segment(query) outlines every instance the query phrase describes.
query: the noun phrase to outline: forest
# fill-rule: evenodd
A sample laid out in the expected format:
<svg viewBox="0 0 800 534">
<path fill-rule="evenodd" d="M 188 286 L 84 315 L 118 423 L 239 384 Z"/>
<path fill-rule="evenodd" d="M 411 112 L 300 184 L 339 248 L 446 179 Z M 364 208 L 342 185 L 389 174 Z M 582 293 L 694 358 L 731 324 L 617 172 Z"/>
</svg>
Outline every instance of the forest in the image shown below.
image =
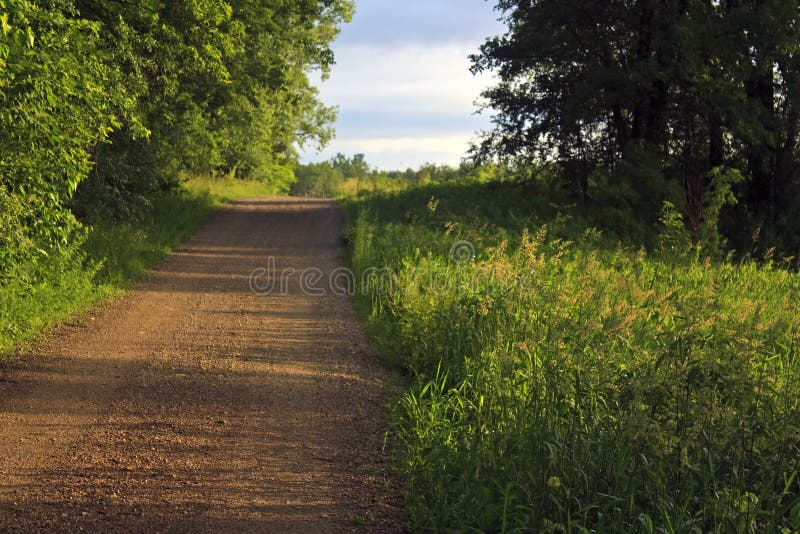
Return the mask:
<svg viewBox="0 0 800 534">
<path fill-rule="evenodd" d="M 714 228 L 717 223 L 733 249 L 747 250 L 754 231 L 759 230 L 761 244 L 794 254 L 800 245 L 794 214 L 798 205 L 798 127 L 800 116 L 800 69 L 797 1 L 768 1 L 564 2 L 548 1 L 498 1 L 508 27 L 507 34 L 488 39 L 473 57 L 473 71 L 495 70 L 501 82 L 484 94 L 496 126 L 472 152 L 478 160 L 547 161 L 558 165 L 559 186 L 572 189 L 584 204 L 633 207 L 632 217 L 658 217 L 664 201 L 678 207 L 685 227 L 713 253 L 722 249 Z"/>
<path fill-rule="evenodd" d="M 79 238 L 81 223 L 102 218 L 124 220 L 133 216 L 160 192 L 175 189 L 183 178 L 194 176 L 226 176 L 264 181 L 276 192 L 288 189 L 299 145 L 326 142 L 335 111 L 321 103 L 308 77 L 312 68 L 327 73 L 334 59 L 329 46 L 340 25 L 351 17 L 353 5 L 345 1 L 318 2 L 314 1 L 235 2 L 207 1 L 168 2 L 66 1 L 40 2 L 9 0 L 0 4 L 3 39 L 0 43 L 0 165 L 2 169 L 0 225 L 3 242 L 0 270 L 6 275 L 55 251 L 66 252 Z"/>
</svg>

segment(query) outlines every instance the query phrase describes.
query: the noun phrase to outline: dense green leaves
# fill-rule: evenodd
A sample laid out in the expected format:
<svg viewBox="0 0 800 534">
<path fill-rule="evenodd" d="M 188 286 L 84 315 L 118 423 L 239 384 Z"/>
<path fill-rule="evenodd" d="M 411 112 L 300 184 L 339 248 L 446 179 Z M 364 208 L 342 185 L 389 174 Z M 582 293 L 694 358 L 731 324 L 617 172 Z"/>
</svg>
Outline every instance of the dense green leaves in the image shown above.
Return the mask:
<svg viewBox="0 0 800 534">
<path fill-rule="evenodd" d="M 10 277 L 16 267 L 35 264 L 35 258 L 64 249 L 81 234 L 73 213 L 82 219 L 133 217 L 153 196 L 176 186 L 181 179 L 197 175 L 221 175 L 258 179 L 270 184 L 273 191 L 288 191 L 299 145 L 330 140 L 335 111 L 321 103 L 308 77 L 313 68 L 327 73 L 334 60 L 329 46 L 343 22 L 349 21 L 354 6 L 350 0 L 303 1 L 197 0 L 127 2 L 112 0 L 1 0 L 0 5 L 0 210 L 0 271 Z"/>
<path fill-rule="evenodd" d="M 798 207 L 800 180 L 800 88 L 798 48 L 800 41 L 800 5 L 794 0 L 734 0 L 706 2 L 692 0 L 587 2 L 544 0 L 501 0 L 496 3 L 508 26 L 507 34 L 487 40 L 473 60 L 474 71 L 496 70 L 501 81 L 485 93 L 496 125 L 474 152 L 480 158 L 558 160 L 567 185 L 582 192 L 584 202 L 592 201 L 594 172 L 608 173 L 619 186 L 636 190 L 642 177 L 619 171 L 631 156 L 639 161 L 643 151 L 651 153 L 650 163 L 657 172 L 646 179 L 650 189 L 665 189 L 660 182 L 676 183 L 683 191 L 681 202 L 687 226 L 696 234 L 712 210 L 705 209 L 714 192 L 713 177 L 731 167 L 743 173 L 747 179 L 734 190 L 743 201 L 728 217 L 751 228 L 762 224 L 773 228 L 772 240 L 796 250 L 799 244 L 796 237 L 776 235 L 793 229 L 784 219 Z M 654 213 L 650 207 L 642 206 L 642 213 Z M 728 225 L 729 232 L 735 237 L 734 224 Z M 650 201 L 674 200 L 663 196 Z"/>
<path fill-rule="evenodd" d="M 124 64 L 129 86 L 139 93 L 141 119 L 152 133 L 149 139 L 137 138 L 136 132 L 121 131 L 97 158 L 109 160 L 87 184 L 78 205 L 85 209 L 97 196 L 119 198 L 125 212 L 124 199 L 147 196 L 149 191 L 168 188 L 183 176 L 215 174 L 270 181 L 277 192 L 289 189 L 297 146 L 314 142 L 325 143 L 331 136 L 330 124 L 335 117 L 334 111 L 321 103 L 307 76 L 312 68 L 327 72 L 333 60 L 329 46 L 341 23 L 350 19 L 353 4 L 346 0 L 330 2 L 292 2 L 273 0 L 269 1 L 212 1 L 152 2 L 145 4 L 105 2 L 78 2 L 82 15 L 99 19 L 110 31 L 107 46 L 126 58 Z M 121 30 L 117 21 L 134 21 Z"/>
<path fill-rule="evenodd" d="M 110 65 L 108 53 L 103 50 L 97 23 L 70 18 L 64 11 L 43 8 L 23 0 L 8 0 L 1 3 L 3 39 L 0 43 L 0 196 L 3 208 L 0 212 L 0 266 L 4 276 L 11 276 L 22 265 L 66 247 L 75 234 L 78 225 L 64 204 L 93 166 L 90 149 L 107 139 L 110 132 L 130 116 L 132 103 L 122 94 L 111 89 L 120 83 L 121 75 Z M 130 120 L 131 127 L 139 127 L 135 120 Z"/>
</svg>

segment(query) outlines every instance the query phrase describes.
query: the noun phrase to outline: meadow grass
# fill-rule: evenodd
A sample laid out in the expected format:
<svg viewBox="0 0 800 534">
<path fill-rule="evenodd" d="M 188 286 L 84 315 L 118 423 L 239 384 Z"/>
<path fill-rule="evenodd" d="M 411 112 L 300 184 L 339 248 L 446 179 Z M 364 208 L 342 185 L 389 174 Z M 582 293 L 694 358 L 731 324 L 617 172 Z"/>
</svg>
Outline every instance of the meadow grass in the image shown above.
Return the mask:
<svg viewBox="0 0 800 534">
<path fill-rule="evenodd" d="M 555 204 L 540 188 L 502 184 L 469 184 L 430 186 L 346 200 L 353 265 L 358 274 L 373 266 L 395 271 L 394 287 L 368 279 L 362 285 L 369 329 L 384 352 L 408 372 L 408 387 L 394 406 L 395 464 L 406 479 L 408 507 L 415 530 L 509 532 L 794 532 L 800 529 L 800 346 L 800 276 L 772 261 L 713 262 L 695 253 L 679 255 L 649 252 L 633 244 L 656 227 L 627 234 L 596 230 L 583 209 Z"/>
<path fill-rule="evenodd" d="M 208 195 L 217 205 L 234 200 L 244 198 L 265 196 L 278 194 L 274 187 L 267 183 L 259 181 L 235 179 L 224 177 L 195 177 L 188 180 L 183 183 L 183 188 L 191 193 L 198 195 Z"/>
<path fill-rule="evenodd" d="M 66 253 L 52 253 L 38 264 L 21 270 L 20 275 L 0 285 L 0 360 L 21 344 L 33 340 L 44 330 L 85 309 L 92 304 L 117 294 L 169 254 L 172 249 L 198 228 L 211 212 L 233 199 L 265 195 L 271 192 L 265 183 L 206 178 L 196 178 L 186 182 L 180 190 L 155 198 L 149 208 L 133 221 L 100 221 L 87 228 L 79 243 Z"/>
</svg>

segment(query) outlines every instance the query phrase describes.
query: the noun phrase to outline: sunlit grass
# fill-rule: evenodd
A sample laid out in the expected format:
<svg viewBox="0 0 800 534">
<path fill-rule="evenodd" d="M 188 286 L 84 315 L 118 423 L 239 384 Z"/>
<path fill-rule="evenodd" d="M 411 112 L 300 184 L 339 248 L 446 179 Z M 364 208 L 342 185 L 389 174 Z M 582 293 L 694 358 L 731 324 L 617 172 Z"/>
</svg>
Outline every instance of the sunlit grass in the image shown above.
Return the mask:
<svg viewBox="0 0 800 534">
<path fill-rule="evenodd" d="M 352 197 L 364 194 L 373 193 L 381 191 L 399 191 L 408 186 L 407 182 L 403 180 L 393 180 L 384 176 L 375 176 L 366 178 L 350 178 L 346 179 L 337 186 L 336 191 L 337 196 L 342 197 Z"/>
<path fill-rule="evenodd" d="M 675 257 L 648 253 L 589 228 L 578 209 L 559 208 L 544 197 L 503 185 L 466 184 L 368 196 L 348 204 L 354 268 L 389 267 L 397 273 L 397 292 L 368 290 L 369 326 L 385 353 L 407 369 L 410 387 L 394 406 L 398 469 L 406 476 L 408 506 L 416 529 L 464 531 L 603 532 L 759 532 L 800 530 L 800 347 L 800 276 L 769 262 L 713 263 L 699 256 Z M 475 260 L 459 264 L 449 257 L 451 245 L 461 239 L 475 244 Z"/>
<path fill-rule="evenodd" d="M 219 177 L 194 177 L 184 182 L 183 187 L 187 190 L 195 194 L 208 194 L 216 202 L 224 202 L 237 199 L 272 195 L 277 193 L 268 183 L 260 181 L 244 180 Z"/>
</svg>

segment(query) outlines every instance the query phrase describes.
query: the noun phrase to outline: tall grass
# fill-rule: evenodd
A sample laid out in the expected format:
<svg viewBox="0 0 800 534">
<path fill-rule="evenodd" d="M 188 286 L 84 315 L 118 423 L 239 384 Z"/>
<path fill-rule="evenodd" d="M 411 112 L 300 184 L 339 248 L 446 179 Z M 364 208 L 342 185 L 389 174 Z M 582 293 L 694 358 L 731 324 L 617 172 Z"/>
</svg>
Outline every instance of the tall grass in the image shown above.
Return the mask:
<svg viewBox="0 0 800 534">
<path fill-rule="evenodd" d="M 225 177 L 216 177 L 198 176 L 185 181 L 182 188 L 196 195 L 208 194 L 215 203 L 223 203 L 237 199 L 281 194 L 279 190 L 269 183 L 258 181 L 237 179 Z"/>
<path fill-rule="evenodd" d="M 100 221 L 76 235 L 77 242 L 60 252 L 52 253 L 34 265 L 21 266 L 17 274 L 0 284 L 0 359 L 21 343 L 32 340 L 45 329 L 92 304 L 118 293 L 164 257 L 179 243 L 198 228 L 210 213 L 231 199 L 269 194 L 271 190 L 263 183 L 238 180 L 218 180 L 207 178 L 189 180 L 181 190 L 154 199 L 149 209 L 133 221 Z"/>
<path fill-rule="evenodd" d="M 374 284 L 365 287 L 370 329 L 385 352 L 409 370 L 409 387 L 394 408 L 398 449 L 396 464 L 407 479 L 407 504 L 416 528 L 440 531 L 643 532 L 790 532 L 800 530 L 800 309 L 800 276 L 772 262 L 713 263 L 699 256 L 675 257 L 645 253 L 588 227 L 580 212 L 552 205 L 547 198 L 507 186 L 493 184 L 432 187 L 368 197 L 349 203 L 354 268 L 389 267 L 396 272 L 396 292 Z M 463 239 L 475 245 L 477 256 L 460 264 L 450 255 L 452 244 Z"/>
</svg>

